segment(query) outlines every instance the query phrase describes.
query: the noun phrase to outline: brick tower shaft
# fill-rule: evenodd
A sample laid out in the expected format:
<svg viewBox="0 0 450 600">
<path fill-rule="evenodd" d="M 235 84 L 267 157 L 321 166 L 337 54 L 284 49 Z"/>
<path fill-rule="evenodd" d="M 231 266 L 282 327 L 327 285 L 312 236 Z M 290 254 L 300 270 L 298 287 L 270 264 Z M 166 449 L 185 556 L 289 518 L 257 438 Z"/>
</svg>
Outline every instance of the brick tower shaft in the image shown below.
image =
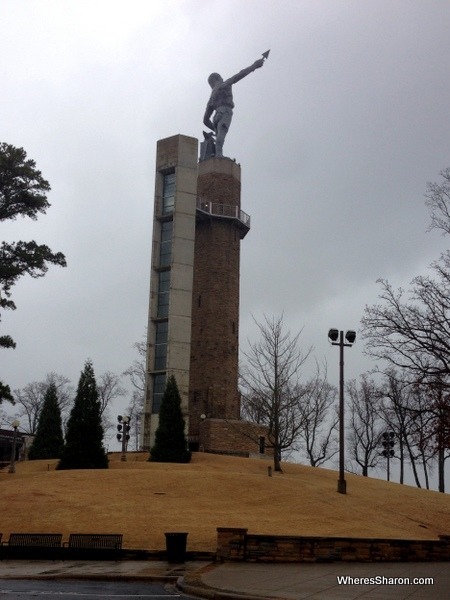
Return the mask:
<svg viewBox="0 0 450 600">
<path fill-rule="evenodd" d="M 197 207 L 192 304 L 192 328 L 189 397 L 189 436 L 192 441 L 196 441 L 201 418 L 237 420 L 240 415 L 240 401 L 238 389 L 239 294 L 240 240 L 249 230 L 240 208 L 240 196 L 241 182 L 239 165 L 227 158 L 212 158 L 199 163 L 197 186 Z"/>
</svg>

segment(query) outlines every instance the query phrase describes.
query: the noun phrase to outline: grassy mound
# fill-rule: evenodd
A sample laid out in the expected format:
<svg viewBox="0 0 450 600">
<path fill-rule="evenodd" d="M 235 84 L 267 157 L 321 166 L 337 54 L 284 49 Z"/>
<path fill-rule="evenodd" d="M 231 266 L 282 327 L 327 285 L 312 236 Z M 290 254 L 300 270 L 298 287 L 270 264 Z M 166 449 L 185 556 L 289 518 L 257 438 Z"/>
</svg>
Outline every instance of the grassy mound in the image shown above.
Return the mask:
<svg viewBox="0 0 450 600">
<path fill-rule="evenodd" d="M 247 527 L 251 533 L 270 534 L 381 537 L 412 539 L 436 539 L 440 533 L 450 534 L 450 495 L 347 474 L 347 495 L 336 493 L 338 472 L 293 464 L 283 464 L 284 473 L 268 477 L 266 461 L 195 453 L 190 464 L 149 463 L 145 453 L 129 453 L 127 462 L 120 462 L 120 454 L 110 454 L 110 468 L 106 470 L 55 471 L 56 461 L 31 461 L 17 464 L 15 475 L 0 471 L 0 501 L 2 508 L 1 531 L 5 539 L 12 532 L 58 532 L 67 537 L 70 532 L 124 533 L 124 547 L 154 550 L 165 548 L 164 531 L 188 531 L 188 549 L 212 551 L 216 548 L 216 527 Z"/>
</svg>

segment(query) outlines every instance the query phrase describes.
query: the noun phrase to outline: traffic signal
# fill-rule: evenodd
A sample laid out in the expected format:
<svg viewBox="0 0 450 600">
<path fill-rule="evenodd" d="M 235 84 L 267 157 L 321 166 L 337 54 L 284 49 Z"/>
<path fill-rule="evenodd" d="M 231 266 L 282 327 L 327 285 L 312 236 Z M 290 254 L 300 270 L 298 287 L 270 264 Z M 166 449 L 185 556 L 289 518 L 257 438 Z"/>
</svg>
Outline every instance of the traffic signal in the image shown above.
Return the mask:
<svg viewBox="0 0 450 600">
<path fill-rule="evenodd" d="M 382 435 L 382 447 L 383 445 L 382 455 L 387 458 L 392 458 L 394 455 L 395 437 L 395 433 L 392 431 L 385 431 Z"/>
</svg>

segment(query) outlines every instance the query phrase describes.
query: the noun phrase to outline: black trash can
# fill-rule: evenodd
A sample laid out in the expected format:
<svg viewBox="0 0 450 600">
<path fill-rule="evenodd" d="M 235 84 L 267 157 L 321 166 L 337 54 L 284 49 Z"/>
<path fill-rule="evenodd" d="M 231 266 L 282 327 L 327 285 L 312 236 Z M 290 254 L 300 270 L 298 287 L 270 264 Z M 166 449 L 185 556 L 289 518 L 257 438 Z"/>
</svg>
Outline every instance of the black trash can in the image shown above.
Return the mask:
<svg viewBox="0 0 450 600">
<path fill-rule="evenodd" d="M 181 563 L 185 562 L 186 558 L 186 553 L 187 539 L 188 533 L 173 532 L 165 533 L 166 543 L 167 559 L 169 563 Z"/>
</svg>

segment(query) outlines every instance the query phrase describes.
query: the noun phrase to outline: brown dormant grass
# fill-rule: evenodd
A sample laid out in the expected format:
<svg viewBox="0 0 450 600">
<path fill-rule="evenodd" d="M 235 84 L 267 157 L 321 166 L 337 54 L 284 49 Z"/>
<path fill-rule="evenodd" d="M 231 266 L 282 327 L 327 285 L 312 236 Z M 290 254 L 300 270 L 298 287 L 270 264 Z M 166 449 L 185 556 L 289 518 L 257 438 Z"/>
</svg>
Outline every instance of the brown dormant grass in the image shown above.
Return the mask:
<svg viewBox="0 0 450 600">
<path fill-rule="evenodd" d="M 448 495 L 354 475 L 346 474 L 347 495 L 337 494 L 337 472 L 294 464 L 283 464 L 284 473 L 268 477 L 267 461 L 195 453 L 189 465 L 148 463 L 146 453 L 129 453 L 127 462 L 120 462 L 120 454 L 110 455 L 110 468 L 106 470 L 55 471 L 56 461 L 38 461 L 19 463 L 15 474 L 0 472 L 1 531 L 6 538 L 11 532 L 50 532 L 63 533 L 66 539 L 71 532 L 123 533 L 125 548 L 165 549 L 164 531 L 189 531 L 188 546 L 190 550 L 215 551 L 216 527 L 245 527 L 252 533 L 271 534 L 382 537 L 409 539 L 436 539 L 439 533 L 450 534 L 450 499 Z"/>
</svg>

